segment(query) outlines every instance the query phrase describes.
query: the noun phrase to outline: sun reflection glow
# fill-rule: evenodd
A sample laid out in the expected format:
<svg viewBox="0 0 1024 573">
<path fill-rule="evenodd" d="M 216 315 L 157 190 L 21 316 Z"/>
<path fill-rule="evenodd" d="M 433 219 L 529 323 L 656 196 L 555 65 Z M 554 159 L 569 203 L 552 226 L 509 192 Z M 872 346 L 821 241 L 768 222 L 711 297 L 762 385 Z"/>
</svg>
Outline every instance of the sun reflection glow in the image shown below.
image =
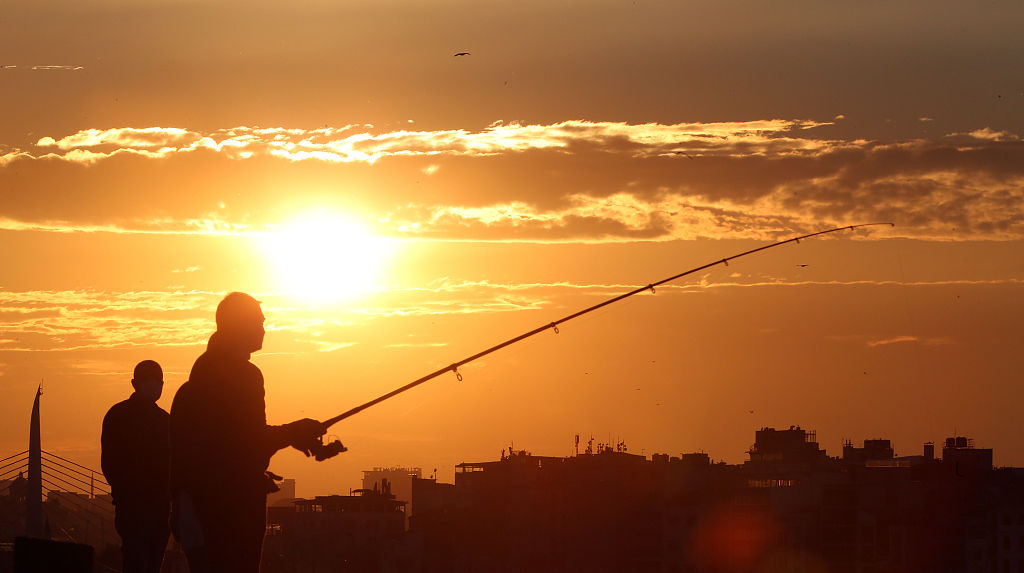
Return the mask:
<svg viewBox="0 0 1024 573">
<path fill-rule="evenodd" d="M 260 238 L 261 246 L 272 265 L 274 284 L 286 294 L 314 302 L 335 302 L 370 293 L 379 288 L 382 272 L 396 250 L 395 242 L 375 235 L 359 221 L 339 213 L 327 211 L 317 211 L 296 218 L 284 225 L 262 234 Z"/>
</svg>

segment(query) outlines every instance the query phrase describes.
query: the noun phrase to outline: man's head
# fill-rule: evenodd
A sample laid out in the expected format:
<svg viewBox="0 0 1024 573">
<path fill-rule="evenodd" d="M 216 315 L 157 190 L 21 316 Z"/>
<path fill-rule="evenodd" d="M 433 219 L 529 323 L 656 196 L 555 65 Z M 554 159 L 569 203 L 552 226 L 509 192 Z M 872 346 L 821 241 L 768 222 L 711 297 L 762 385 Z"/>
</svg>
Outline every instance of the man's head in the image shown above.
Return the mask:
<svg viewBox="0 0 1024 573">
<path fill-rule="evenodd" d="M 260 306 L 260 302 L 247 294 L 239 292 L 231 292 L 219 304 L 216 311 L 216 321 L 218 333 L 235 343 L 248 352 L 252 352 L 261 349 L 265 332 L 263 324 L 265 319 Z"/>
<path fill-rule="evenodd" d="M 152 360 L 144 360 L 135 367 L 132 381 L 132 385 L 135 389 L 137 395 L 149 401 L 156 402 L 160 397 L 162 393 L 163 383 L 163 376 L 162 369 L 158 363 Z"/>
</svg>

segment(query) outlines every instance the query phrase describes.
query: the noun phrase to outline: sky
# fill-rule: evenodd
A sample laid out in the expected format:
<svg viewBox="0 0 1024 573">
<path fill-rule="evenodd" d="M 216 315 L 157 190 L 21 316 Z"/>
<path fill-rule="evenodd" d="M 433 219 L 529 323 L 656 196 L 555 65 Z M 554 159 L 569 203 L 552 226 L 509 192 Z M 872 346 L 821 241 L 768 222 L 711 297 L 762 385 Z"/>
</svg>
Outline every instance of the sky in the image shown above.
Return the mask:
<svg viewBox="0 0 1024 573">
<path fill-rule="evenodd" d="M 292 450 L 277 454 L 270 469 L 296 480 L 299 496 L 346 493 L 374 466 L 407 466 L 450 482 L 456 463 L 497 460 L 505 448 L 569 456 L 577 436 L 647 454 L 705 451 L 715 460 L 742 463 L 757 428 L 801 425 L 835 456 L 846 439 L 891 438 L 899 455 L 920 454 L 922 443 L 962 434 L 993 450 L 996 465 L 1024 466 L 1019 350 L 1024 339 L 1024 109 L 1024 5 L 1018 2 L 723 2 L 596 0 L 588 2 L 236 1 L 152 0 L 6 2 L 0 25 L 0 455 L 25 450 L 33 393 L 43 383 L 43 448 L 98 468 L 100 423 L 107 408 L 130 395 L 131 370 L 139 360 L 156 359 L 165 369 L 164 409 L 212 333 L 215 304 L 229 291 L 247 291 L 263 301 L 269 335 L 253 361 L 264 371 L 269 422 L 329 418 L 476 352 L 612 296 L 764 244 L 834 227 L 889 222 L 790 244 L 714 267 L 577 319 L 461 368 L 365 411 L 330 428 L 351 450 L 319 465 Z"/>
</svg>

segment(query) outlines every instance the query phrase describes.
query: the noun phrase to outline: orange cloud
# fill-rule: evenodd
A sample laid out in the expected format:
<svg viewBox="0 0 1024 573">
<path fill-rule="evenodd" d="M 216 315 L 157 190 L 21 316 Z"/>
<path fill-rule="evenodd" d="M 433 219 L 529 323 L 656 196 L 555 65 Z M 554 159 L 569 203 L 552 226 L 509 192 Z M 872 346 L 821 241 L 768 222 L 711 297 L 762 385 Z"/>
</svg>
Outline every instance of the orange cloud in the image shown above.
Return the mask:
<svg viewBox="0 0 1024 573">
<path fill-rule="evenodd" d="M 42 291 L 20 292 L 0 291 L 0 327 L 7 335 L 7 340 L 0 344 L 1 351 L 73 350 L 150 345 L 190 345 L 204 342 L 199 334 L 208 321 L 186 315 L 195 307 L 210 305 L 211 293 L 165 293 L 143 292 L 113 293 L 90 291 Z"/>
<path fill-rule="evenodd" d="M 223 294 L 198 291 L 135 292 L 79 291 L 31 291 L 17 292 L 0 290 L 0 352 L 69 351 L 121 348 L 136 346 L 182 346 L 203 345 L 213 329 L 213 311 Z M 377 305 L 332 309 L 327 318 L 321 307 L 295 307 L 279 294 L 257 293 L 270 320 L 268 330 L 281 337 L 283 347 L 293 349 L 282 353 L 307 352 L 329 352 L 353 346 L 352 329 L 381 317 L 489 313 L 539 308 L 548 304 L 543 297 L 490 293 L 467 284 L 443 289 L 429 288 L 383 292 Z"/>
<path fill-rule="evenodd" d="M 610 151 L 626 146 L 631 152 L 665 154 L 681 148 L 695 154 L 748 153 L 805 153 L 840 144 L 807 138 L 782 135 L 830 124 L 820 122 L 774 119 L 739 122 L 664 124 L 635 124 L 573 120 L 547 125 L 527 125 L 497 122 L 478 132 L 462 130 L 372 132 L 355 130 L 370 127 L 349 125 L 340 128 L 302 129 L 239 127 L 203 134 L 179 128 L 148 127 L 142 128 L 87 129 L 57 139 L 48 135 L 39 139 L 36 146 L 57 148 L 70 153 L 54 156 L 70 161 L 91 163 L 123 151 L 156 157 L 204 149 L 216 150 L 236 159 L 267 155 L 295 161 L 354 162 L 373 163 L 384 157 L 448 154 L 478 156 L 538 149 L 569 149 L 580 143 L 597 144 Z M 734 149 L 738 143 L 743 143 L 742 149 Z"/>
<path fill-rule="evenodd" d="M 13 191 L 0 221 L 0 229 L 66 232 L 186 233 L 251 233 L 276 222 L 269 217 L 287 200 L 318 201 L 342 189 L 363 199 L 378 233 L 401 237 L 452 240 L 556 242 L 654 241 L 702 238 L 753 238 L 765 240 L 831 226 L 890 220 L 898 227 L 887 235 L 933 240 L 1013 240 L 1024 237 L 1024 142 L 1010 132 L 981 129 L 936 138 L 894 142 L 827 139 L 817 134 L 828 123 L 778 119 L 742 122 L 651 124 L 573 120 L 541 125 L 496 123 L 481 130 L 381 131 L 365 124 L 315 129 L 237 127 L 207 132 L 164 127 L 92 129 L 61 137 L 42 137 L 34 153 L 6 148 L 0 156 L 0 186 Z M 227 209 L 225 199 L 244 196 Z"/>
<path fill-rule="evenodd" d="M 17 69 L 33 71 L 80 71 L 85 69 L 85 66 L 71 65 L 5 65 L 0 66 L 0 70 L 19 70 Z"/>
<path fill-rule="evenodd" d="M 328 309 L 308 305 L 298 306 L 279 293 L 254 293 L 264 304 L 269 330 L 276 338 L 274 355 L 308 352 L 331 352 L 363 344 L 385 347 L 438 347 L 446 343 L 430 340 L 396 341 L 380 335 L 382 322 L 421 317 L 461 316 L 538 310 L 538 324 L 582 306 L 580 296 L 603 300 L 639 288 L 642 284 L 520 283 L 502 284 L 485 281 L 453 281 L 441 279 L 423 286 L 380 291 L 370 299 Z M 73 351 L 138 347 L 179 346 L 202 346 L 214 329 L 213 311 L 224 293 L 200 291 L 165 291 L 115 292 L 90 290 L 70 291 L 0 291 L 0 352 Z M 1023 285 L 1024 279 L 931 281 L 797 281 L 789 279 L 767 280 L 735 274 L 710 281 L 708 276 L 694 276 L 678 283 L 658 286 L 656 296 L 683 296 L 712 289 L 871 286 L 885 287 L 970 286 Z M 862 340 L 870 348 L 903 343 L 915 343 L 933 346 L 953 343 L 952 339 L 901 335 Z M 639 277 L 640 281 L 658 280 L 663 277 Z"/>
<path fill-rule="evenodd" d="M 198 235 L 215 236 L 244 235 L 263 230 L 249 225 L 231 223 L 214 216 L 205 218 L 180 220 L 166 219 L 138 220 L 130 224 L 116 224 L 97 225 L 79 224 L 67 221 L 42 221 L 30 222 L 0 217 L 0 231 L 35 231 L 61 233 L 108 233 L 132 235 Z"/>
<path fill-rule="evenodd" d="M 875 347 L 903 343 L 919 343 L 931 346 L 952 344 L 953 340 L 946 338 L 932 338 L 922 339 L 916 336 L 903 335 L 886 339 L 867 341 L 867 347 Z"/>
<path fill-rule="evenodd" d="M 177 147 L 190 144 L 200 139 L 199 134 L 178 128 L 170 128 L 152 127 L 150 128 L 119 128 L 103 130 L 95 129 L 83 130 L 57 140 L 49 136 L 40 138 L 36 145 L 40 147 L 49 147 L 54 146 L 63 150 L 67 150 L 108 145 L 124 148 L 150 148 Z"/>
<path fill-rule="evenodd" d="M 20 159 L 25 160 L 34 158 L 31 154 L 17 149 L 16 149 L 5 152 L 0 157 L 0 167 L 2 167 L 9 163 Z"/>
</svg>

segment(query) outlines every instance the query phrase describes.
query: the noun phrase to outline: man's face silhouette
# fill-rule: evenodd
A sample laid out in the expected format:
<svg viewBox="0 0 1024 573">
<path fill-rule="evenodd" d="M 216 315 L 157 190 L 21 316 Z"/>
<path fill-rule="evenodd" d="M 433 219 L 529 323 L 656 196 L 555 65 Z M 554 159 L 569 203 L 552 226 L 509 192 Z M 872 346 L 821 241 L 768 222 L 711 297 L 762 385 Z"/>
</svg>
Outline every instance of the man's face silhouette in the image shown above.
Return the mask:
<svg viewBox="0 0 1024 573">
<path fill-rule="evenodd" d="M 163 381 L 162 370 L 155 362 L 147 361 L 136 368 L 135 375 L 131 382 L 137 396 L 145 400 L 150 401 L 155 403 L 162 395 Z"/>
<path fill-rule="evenodd" d="M 232 346 L 249 353 L 254 352 L 262 348 L 265 333 L 264 326 L 264 316 L 259 302 L 250 296 L 242 293 L 231 293 L 219 304 L 217 312 L 217 319 L 218 331 L 223 338 L 231 341 Z"/>
<path fill-rule="evenodd" d="M 264 326 L 265 318 L 258 303 L 255 304 L 234 316 L 225 333 L 238 344 L 241 349 L 247 352 L 254 352 L 262 348 L 265 332 Z"/>
<path fill-rule="evenodd" d="M 254 312 L 247 316 L 240 333 L 240 341 L 245 349 L 250 352 L 254 352 L 261 349 L 265 335 L 265 330 L 264 326 L 265 318 L 258 304 L 254 309 Z"/>
</svg>

